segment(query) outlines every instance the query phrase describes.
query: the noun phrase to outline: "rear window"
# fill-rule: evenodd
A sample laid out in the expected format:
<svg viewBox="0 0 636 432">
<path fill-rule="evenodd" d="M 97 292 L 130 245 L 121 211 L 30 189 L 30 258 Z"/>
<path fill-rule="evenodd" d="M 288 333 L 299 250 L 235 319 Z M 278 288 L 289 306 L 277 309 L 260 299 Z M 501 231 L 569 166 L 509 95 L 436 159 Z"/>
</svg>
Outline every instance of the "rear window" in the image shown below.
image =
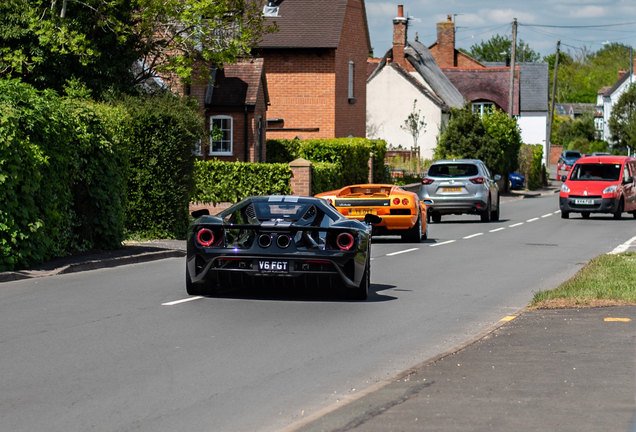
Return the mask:
<svg viewBox="0 0 636 432">
<path fill-rule="evenodd" d="M 478 175 L 478 169 L 476 165 L 472 164 L 440 164 L 438 165 L 433 165 L 429 168 L 428 175 L 434 177 L 465 177 L 474 176 Z"/>
<path fill-rule="evenodd" d="M 570 151 L 566 152 L 564 157 L 567 158 L 579 158 L 581 157 L 581 153 L 577 151 Z"/>
<path fill-rule="evenodd" d="M 585 163 L 583 164 L 578 164 L 574 166 L 570 179 L 576 181 L 619 181 L 621 170 L 621 164 L 607 164 Z"/>
</svg>

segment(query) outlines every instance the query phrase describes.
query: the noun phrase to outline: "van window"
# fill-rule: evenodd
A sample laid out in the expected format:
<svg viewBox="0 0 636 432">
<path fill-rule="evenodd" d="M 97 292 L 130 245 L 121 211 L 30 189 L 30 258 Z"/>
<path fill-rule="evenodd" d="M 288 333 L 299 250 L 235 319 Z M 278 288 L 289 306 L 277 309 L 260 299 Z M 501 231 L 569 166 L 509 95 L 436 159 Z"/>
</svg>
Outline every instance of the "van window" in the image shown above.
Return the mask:
<svg viewBox="0 0 636 432">
<path fill-rule="evenodd" d="M 621 164 L 604 164 L 588 163 L 586 164 L 576 164 L 570 177 L 570 180 L 579 181 L 618 181 L 621 173 Z"/>
</svg>

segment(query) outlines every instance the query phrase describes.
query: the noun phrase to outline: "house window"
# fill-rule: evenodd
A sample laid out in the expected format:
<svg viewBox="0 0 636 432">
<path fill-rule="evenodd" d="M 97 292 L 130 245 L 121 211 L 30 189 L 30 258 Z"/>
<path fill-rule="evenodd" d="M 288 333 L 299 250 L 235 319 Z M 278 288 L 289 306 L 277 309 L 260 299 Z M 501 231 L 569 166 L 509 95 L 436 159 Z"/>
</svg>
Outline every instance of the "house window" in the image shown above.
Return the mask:
<svg viewBox="0 0 636 432">
<path fill-rule="evenodd" d="M 481 116 L 482 116 L 486 113 L 488 113 L 493 112 L 493 111 L 495 107 L 494 103 L 490 102 L 473 102 L 472 105 L 473 112 Z"/>
<path fill-rule="evenodd" d="M 348 98 L 350 103 L 354 103 L 355 102 L 354 95 L 354 67 L 355 63 L 353 61 L 349 61 L 349 65 L 348 86 Z"/>
<path fill-rule="evenodd" d="M 210 117 L 210 130 L 211 134 L 210 141 L 210 149 L 209 154 L 219 156 L 231 156 L 233 153 L 233 148 L 232 144 L 233 140 L 233 118 L 229 116 L 220 116 Z"/>
</svg>

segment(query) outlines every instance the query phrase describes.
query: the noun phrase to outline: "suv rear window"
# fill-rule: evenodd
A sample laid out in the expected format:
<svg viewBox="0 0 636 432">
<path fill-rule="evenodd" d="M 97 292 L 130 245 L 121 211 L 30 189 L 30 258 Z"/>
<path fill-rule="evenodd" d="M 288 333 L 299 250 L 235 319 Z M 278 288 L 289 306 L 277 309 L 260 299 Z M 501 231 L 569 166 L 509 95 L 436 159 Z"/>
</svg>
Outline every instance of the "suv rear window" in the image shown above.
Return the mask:
<svg viewBox="0 0 636 432">
<path fill-rule="evenodd" d="M 434 177 L 465 177 L 474 176 L 478 175 L 478 169 L 476 165 L 472 164 L 439 164 L 437 165 L 433 165 L 429 168 L 428 175 Z"/>
<path fill-rule="evenodd" d="M 566 152 L 564 157 L 567 158 L 579 158 L 581 157 L 581 153 L 577 151 L 570 151 Z"/>
</svg>

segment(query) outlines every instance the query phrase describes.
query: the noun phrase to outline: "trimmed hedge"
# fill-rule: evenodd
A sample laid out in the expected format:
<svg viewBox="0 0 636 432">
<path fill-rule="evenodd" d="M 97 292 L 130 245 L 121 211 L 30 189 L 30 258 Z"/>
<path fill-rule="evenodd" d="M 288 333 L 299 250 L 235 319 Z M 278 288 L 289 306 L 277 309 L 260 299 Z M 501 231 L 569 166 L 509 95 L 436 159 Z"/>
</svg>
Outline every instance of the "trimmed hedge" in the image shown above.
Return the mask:
<svg viewBox="0 0 636 432">
<path fill-rule="evenodd" d="M 383 183 L 388 181 L 384 166 L 386 151 L 386 142 L 382 140 L 371 140 L 364 138 L 334 138 L 336 139 L 296 140 L 267 140 L 267 152 L 268 162 L 283 163 L 288 163 L 300 157 L 308 160 L 313 163 L 320 162 L 338 163 L 342 168 L 342 183 L 337 188 L 352 184 L 367 183 L 369 174 L 368 161 L 370 153 L 374 152 L 374 182 Z M 318 184 L 322 184 L 322 180 L 318 179 Z"/>
<path fill-rule="evenodd" d="M 288 164 L 277 163 L 226 162 L 215 160 L 203 161 L 198 159 L 195 163 L 195 170 L 196 186 L 191 202 L 230 202 L 235 203 L 248 196 L 277 194 L 286 195 L 291 194 L 290 182 L 292 171 Z"/>
<path fill-rule="evenodd" d="M 541 144 L 534 145 L 522 144 L 519 153 L 519 172 L 526 177 L 526 184 L 529 190 L 534 190 L 541 187 L 543 148 Z"/>
<path fill-rule="evenodd" d="M 314 195 L 320 193 L 341 188 L 344 184 L 342 168 L 339 163 L 321 162 L 312 163 L 312 192 Z"/>
<path fill-rule="evenodd" d="M 123 220 L 125 164 L 112 136 L 97 112 L 92 102 L 60 97 L 53 91 L 39 91 L 17 80 L 0 80 L 0 271 L 13 270 L 35 265 L 53 257 L 67 255 L 71 250 L 92 248 L 111 249 L 119 248 L 123 239 Z"/>
</svg>

